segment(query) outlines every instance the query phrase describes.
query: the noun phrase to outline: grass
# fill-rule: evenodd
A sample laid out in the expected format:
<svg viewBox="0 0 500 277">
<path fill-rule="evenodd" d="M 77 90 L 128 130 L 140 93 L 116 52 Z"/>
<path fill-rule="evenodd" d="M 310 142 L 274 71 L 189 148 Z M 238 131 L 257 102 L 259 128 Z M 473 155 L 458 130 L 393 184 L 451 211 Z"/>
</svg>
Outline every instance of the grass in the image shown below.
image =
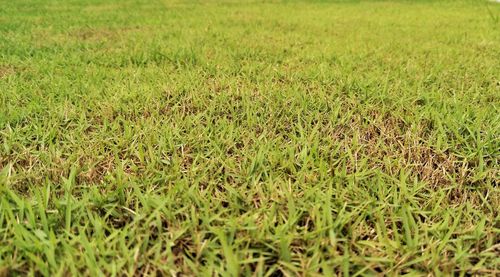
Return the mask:
<svg viewBox="0 0 500 277">
<path fill-rule="evenodd" d="M 302 275 L 492 275 L 500 275 L 500 112 L 500 5 L 478 1 L 150 1 L 78 0 L 66 1 L 1 1 L 0 15 L 0 276 L 19 275 L 224 275 L 286 276 Z"/>
</svg>

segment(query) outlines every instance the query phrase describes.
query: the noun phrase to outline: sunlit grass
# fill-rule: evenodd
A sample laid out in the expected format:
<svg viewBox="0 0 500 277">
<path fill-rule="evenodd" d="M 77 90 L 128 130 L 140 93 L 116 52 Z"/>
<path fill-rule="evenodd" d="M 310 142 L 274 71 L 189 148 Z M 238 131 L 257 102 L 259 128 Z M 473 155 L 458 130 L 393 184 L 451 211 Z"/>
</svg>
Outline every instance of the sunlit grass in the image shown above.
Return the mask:
<svg viewBox="0 0 500 277">
<path fill-rule="evenodd" d="M 500 144 L 500 23 L 500 5 L 483 1 L 321 1 L 255 2 L 225 1 L 39 1 L 8 1 L 0 4 L 0 276 L 7 275 L 194 275 L 284 275 L 457 274 L 500 275 L 500 191 L 498 187 Z"/>
</svg>

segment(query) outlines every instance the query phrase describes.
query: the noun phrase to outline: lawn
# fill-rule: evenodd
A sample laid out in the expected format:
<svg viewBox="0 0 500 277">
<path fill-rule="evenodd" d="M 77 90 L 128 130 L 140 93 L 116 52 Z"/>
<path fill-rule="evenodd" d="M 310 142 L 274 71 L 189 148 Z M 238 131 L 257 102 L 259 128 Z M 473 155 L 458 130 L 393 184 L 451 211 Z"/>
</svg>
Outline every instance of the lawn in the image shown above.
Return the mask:
<svg viewBox="0 0 500 277">
<path fill-rule="evenodd" d="M 402 275 L 500 275 L 500 4 L 484 1 L 297 1 L 29 0 L 14 1 L 0 0 L 0 276 L 34 275 L 39 276 L 117 276 L 164 275 L 229 276 Z"/>
</svg>

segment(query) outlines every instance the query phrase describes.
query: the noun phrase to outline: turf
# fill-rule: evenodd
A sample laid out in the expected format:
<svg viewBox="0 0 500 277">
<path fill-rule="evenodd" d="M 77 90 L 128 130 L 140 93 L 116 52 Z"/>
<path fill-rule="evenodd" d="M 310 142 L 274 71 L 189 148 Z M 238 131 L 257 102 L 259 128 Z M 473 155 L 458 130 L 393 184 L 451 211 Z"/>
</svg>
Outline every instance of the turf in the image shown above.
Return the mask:
<svg viewBox="0 0 500 277">
<path fill-rule="evenodd" d="M 483 1 L 192 1 L 32 0 L 0 2 L 0 276 L 13 275 L 203 275 L 307 276 L 322 275 L 451 275 L 500 275 L 500 110 L 500 5 Z"/>
</svg>

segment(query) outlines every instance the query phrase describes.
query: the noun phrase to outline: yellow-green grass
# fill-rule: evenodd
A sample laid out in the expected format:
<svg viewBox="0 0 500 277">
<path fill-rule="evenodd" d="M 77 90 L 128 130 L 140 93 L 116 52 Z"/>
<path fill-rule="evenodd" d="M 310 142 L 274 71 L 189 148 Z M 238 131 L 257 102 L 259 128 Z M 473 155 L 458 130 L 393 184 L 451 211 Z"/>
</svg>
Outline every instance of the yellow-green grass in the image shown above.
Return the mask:
<svg viewBox="0 0 500 277">
<path fill-rule="evenodd" d="M 500 125 L 500 5 L 483 1 L 140 1 L 127 0 L 0 1 L 0 275 L 176 275 L 273 276 L 356 275 L 399 275 L 500 274 L 500 191 L 499 187 Z"/>
</svg>

